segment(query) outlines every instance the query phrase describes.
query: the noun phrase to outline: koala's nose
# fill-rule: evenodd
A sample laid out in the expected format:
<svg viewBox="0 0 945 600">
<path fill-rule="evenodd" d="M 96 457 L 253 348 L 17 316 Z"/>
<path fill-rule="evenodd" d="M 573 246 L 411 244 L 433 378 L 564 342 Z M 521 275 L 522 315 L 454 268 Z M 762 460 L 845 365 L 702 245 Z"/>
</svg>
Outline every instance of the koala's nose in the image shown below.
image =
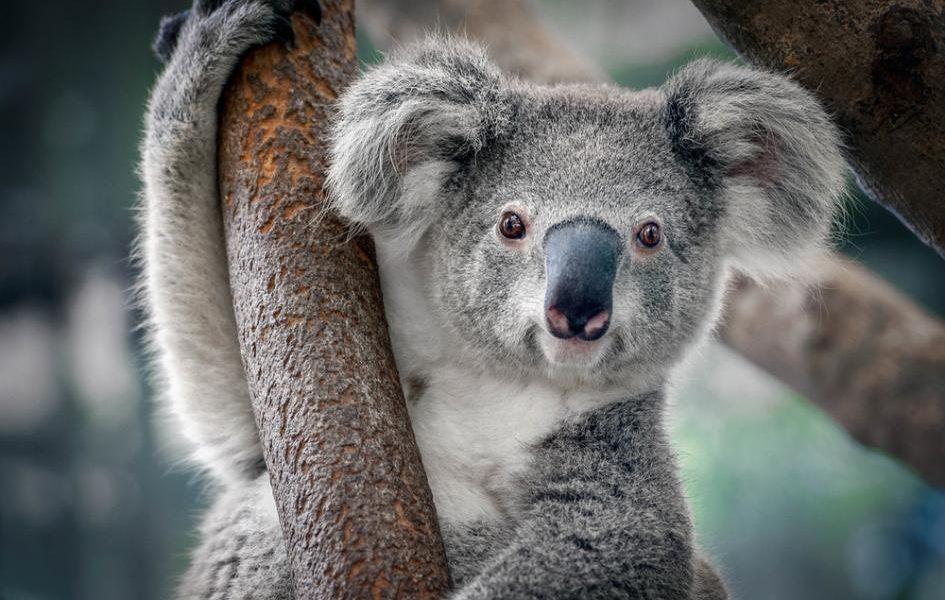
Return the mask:
<svg viewBox="0 0 945 600">
<path fill-rule="evenodd" d="M 563 311 L 555 306 L 547 308 L 547 319 L 549 326 L 549 331 L 556 337 L 565 339 L 577 336 L 581 339 L 592 341 L 601 338 L 608 328 L 610 314 L 608 310 L 598 310 L 594 307 L 587 309 L 580 307 L 576 310 Z"/>
<path fill-rule="evenodd" d="M 601 221 L 580 219 L 560 223 L 549 229 L 545 239 L 547 285 L 545 299 L 545 311 L 549 332 L 556 337 L 565 339 L 573 337 L 589 341 L 602 338 L 609 326 L 612 307 L 613 285 L 622 246 L 619 235 L 610 227 Z"/>
</svg>

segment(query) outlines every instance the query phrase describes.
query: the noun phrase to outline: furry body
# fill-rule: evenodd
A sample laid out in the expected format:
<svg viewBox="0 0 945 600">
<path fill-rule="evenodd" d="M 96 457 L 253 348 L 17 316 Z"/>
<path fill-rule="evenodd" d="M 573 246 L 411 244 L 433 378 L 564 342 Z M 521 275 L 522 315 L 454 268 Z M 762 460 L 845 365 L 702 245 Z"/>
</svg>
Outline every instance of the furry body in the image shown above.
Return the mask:
<svg viewBox="0 0 945 600">
<path fill-rule="evenodd" d="M 395 56 L 353 85 L 340 100 L 328 182 L 336 209 L 375 237 L 391 336 L 411 418 L 443 530 L 457 598 L 725 598 L 724 585 L 694 550 L 691 523 L 663 422 L 664 390 L 671 368 L 713 327 L 731 266 L 762 275 L 777 274 L 823 245 L 844 176 L 835 131 L 815 100 L 784 77 L 706 61 L 689 66 L 659 89 L 635 92 L 609 87 L 531 85 L 500 74 L 475 45 L 433 39 Z M 192 458 L 219 484 L 219 497 L 204 522 L 203 538 L 180 592 L 185 598 L 291 597 L 291 586 L 242 368 L 229 292 L 216 188 L 216 106 L 223 84 L 242 52 L 275 37 L 290 3 L 272 0 L 199 1 L 188 16 L 166 21 L 158 47 L 170 61 L 152 93 L 143 148 L 142 281 L 167 408 L 193 446 Z M 553 272 L 570 294 L 601 302 L 605 335 L 593 340 L 550 333 L 556 306 L 550 284 Z M 512 212 L 527 225 L 527 236 L 503 238 L 496 223 Z M 601 269 L 589 240 L 606 239 L 618 263 Z M 663 234 L 658 245 L 643 247 L 639 231 L 655 223 Z M 551 261 L 546 245 L 553 234 L 563 241 L 567 260 Z"/>
</svg>

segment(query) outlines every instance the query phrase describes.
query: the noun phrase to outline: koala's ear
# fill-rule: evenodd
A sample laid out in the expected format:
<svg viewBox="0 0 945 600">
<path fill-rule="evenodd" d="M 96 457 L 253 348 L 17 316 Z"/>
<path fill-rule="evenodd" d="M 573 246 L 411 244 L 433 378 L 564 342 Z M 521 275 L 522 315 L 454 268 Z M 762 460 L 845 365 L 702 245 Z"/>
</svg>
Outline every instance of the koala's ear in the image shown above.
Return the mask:
<svg viewBox="0 0 945 600">
<path fill-rule="evenodd" d="M 438 195 L 451 175 L 501 130 L 507 121 L 506 104 L 502 99 L 503 77 L 481 48 L 463 41 L 432 38 L 408 48 L 367 73 L 350 87 L 339 102 L 339 113 L 333 129 L 328 184 L 334 207 L 354 224 L 368 228 L 374 235 L 391 238 L 408 245 L 417 240 L 439 213 Z"/>
<path fill-rule="evenodd" d="M 845 186 L 845 163 L 841 154 L 838 132 L 816 99 L 789 78 L 751 68 L 700 59 L 680 71 L 662 88 L 666 96 L 666 122 L 675 152 L 694 175 L 715 192 L 709 202 L 721 202 L 719 231 L 728 253 L 738 267 L 758 276 L 774 275 L 794 271 L 801 260 L 824 247 Z"/>
</svg>

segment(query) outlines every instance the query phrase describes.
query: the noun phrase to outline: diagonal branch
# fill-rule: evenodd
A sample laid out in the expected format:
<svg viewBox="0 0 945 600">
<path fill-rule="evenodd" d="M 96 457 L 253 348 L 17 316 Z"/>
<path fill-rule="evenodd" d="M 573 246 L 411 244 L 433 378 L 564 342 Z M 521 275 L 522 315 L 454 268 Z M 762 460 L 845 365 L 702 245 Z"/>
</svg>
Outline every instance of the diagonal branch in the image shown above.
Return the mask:
<svg viewBox="0 0 945 600">
<path fill-rule="evenodd" d="M 744 277 L 736 281 L 720 335 L 724 341 L 748 359 L 754 361 L 818 404 L 859 440 L 898 457 L 935 485 L 945 486 L 945 447 L 940 438 L 945 429 L 945 324 L 893 290 L 854 262 L 825 258 L 806 286 L 762 288 Z M 389 44 L 393 37 L 405 43 L 436 22 L 485 42 L 499 65 L 526 78 L 544 81 L 601 81 L 601 75 L 548 31 L 528 0 L 363 0 L 365 27 L 379 45 Z"/>
<path fill-rule="evenodd" d="M 739 280 L 730 300 L 721 338 L 729 345 L 818 404 L 861 443 L 884 450 L 908 464 L 931 483 L 945 487 L 945 444 L 941 443 L 945 429 L 945 325 L 858 264 L 848 260 L 824 260 L 809 274 L 808 287 L 784 285 L 766 290 L 747 280 Z"/>
</svg>

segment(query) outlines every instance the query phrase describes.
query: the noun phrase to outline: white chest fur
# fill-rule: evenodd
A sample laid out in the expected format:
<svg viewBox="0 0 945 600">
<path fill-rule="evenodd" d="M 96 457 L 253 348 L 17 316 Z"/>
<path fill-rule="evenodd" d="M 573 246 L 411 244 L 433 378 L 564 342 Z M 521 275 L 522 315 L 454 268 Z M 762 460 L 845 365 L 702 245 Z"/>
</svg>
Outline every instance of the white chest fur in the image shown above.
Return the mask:
<svg viewBox="0 0 945 600">
<path fill-rule="evenodd" d="M 449 522 L 491 521 L 508 517 L 513 509 L 516 491 L 514 480 L 529 467 L 532 445 L 551 433 L 562 420 L 599 404 L 603 401 L 599 394 L 568 393 L 546 382 L 509 382 L 478 373 L 470 373 L 457 366 L 445 365 L 427 373 L 426 387 L 421 397 L 409 406 L 410 416 L 440 519 Z"/>
</svg>

